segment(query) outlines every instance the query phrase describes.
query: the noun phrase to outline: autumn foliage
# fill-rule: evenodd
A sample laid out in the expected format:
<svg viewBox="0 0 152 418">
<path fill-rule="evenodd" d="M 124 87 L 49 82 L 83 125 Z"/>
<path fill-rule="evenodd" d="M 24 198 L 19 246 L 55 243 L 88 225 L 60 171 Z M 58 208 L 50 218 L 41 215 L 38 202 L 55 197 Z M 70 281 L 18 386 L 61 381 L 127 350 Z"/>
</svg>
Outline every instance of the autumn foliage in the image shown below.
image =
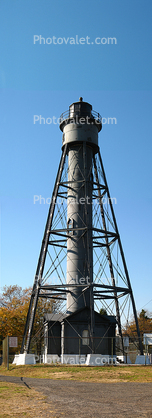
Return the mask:
<svg viewBox="0 0 152 418">
<path fill-rule="evenodd" d="M 28 310 L 32 289 L 30 288 L 23 289 L 17 285 L 12 286 L 5 286 L 3 289 L 3 293 L 0 299 L 0 338 L 1 342 L 6 336 L 15 336 L 19 337 L 19 347 L 21 344 Z M 40 329 L 43 328 L 43 318 L 45 312 L 50 313 L 54 310 L 58 303 L 53 300 L 43 299 L 39 299 L 34 324 L 33 335 L 41 335 L 39 332 Z"/>
<path fill-rule="evenodd" d="M 140 332 L 142 338 L 143 340 L 143 333 L 152 333 L 152 315 L 143 309 L 142 310 L 138 315 L 138 321 Z M 133 337 L 134 335 L 135 339 L 137 337 L 137 333 L 135 321 L 133 319 L 128 326 L 127 326 L 125 334 L 127 334 Z"/>
</svg>

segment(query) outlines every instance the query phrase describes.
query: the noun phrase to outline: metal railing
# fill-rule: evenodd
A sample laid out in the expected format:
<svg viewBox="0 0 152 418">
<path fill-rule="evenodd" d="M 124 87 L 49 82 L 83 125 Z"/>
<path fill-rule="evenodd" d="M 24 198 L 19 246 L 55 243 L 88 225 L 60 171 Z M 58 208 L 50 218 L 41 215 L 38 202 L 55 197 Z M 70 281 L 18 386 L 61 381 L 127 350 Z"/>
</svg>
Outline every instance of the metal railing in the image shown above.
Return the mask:
<svg viewBox="0 0 152 418">
<path fill-rule="evenodd" d="M 87 111 L 80 109 L 76 110 L 68 110 L 62 113 L 60 117 L 60 124 L 66 120 L 70 119 L 81 118 L 87 118 L 92 119 L 96 122 L 94 123 L 102 124 L 102 119 L 101 115 L 97 112 L 95 111 L 91 111 L 90 109 L 90 113 L 87 109 Z"/>
</svg>

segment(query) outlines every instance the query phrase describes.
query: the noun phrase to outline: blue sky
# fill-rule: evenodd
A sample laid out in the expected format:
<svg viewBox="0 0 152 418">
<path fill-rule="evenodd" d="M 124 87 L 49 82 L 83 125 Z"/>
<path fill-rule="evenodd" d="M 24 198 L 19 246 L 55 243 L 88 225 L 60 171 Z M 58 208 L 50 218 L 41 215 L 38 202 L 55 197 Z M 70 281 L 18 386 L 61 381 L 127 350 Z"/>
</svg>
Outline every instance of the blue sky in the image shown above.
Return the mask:
<svg viewBox="0 0 152 418">
<path fill-rule="evenodd" d="M 151 211 L 152 207 L 151 162 L 152 147 L 151 142 L 151 30 L 152 4 L 150 0 L 133 0 L 79 1 L 75 2 L 67 1 L 0 0 L 0 119 L 1 141 L 0 165 L 1 179 L 1 279 L 0 286 L 18 284 L 23 287 L 32 286 L 48 209 L 47 205 L 33 204 L 33 195 L 51 196 L 60 157 L 62 136 L 58 124 L 46 124 L 33 123 L 33 115 L 42 115 L 45 119 L 59 116 L 73 102 L 78 100 L 80 96 L 93 105 L 93 109 L 99 112 L 104 118 L 115 117 L 118 123 L 111 124 L 105 123 L 99 137 L 99 142 L 111 195 L 117 197 L 116 215 L 138 311 L 146 304 L 145 308 L 152 312 L 152 291 L 151 268 Z M 34 44 L 34 34 L 45 39 L 54 37 L 68 39 L 89 37 L 91 44 L 64 44 L 43 44 L 38 41 Z M 115 38 L 118 43 L 104 43 L 107 38 Z M 99 45 L 94 42 L 96 38 L 103 40 Z"/>
</svg>

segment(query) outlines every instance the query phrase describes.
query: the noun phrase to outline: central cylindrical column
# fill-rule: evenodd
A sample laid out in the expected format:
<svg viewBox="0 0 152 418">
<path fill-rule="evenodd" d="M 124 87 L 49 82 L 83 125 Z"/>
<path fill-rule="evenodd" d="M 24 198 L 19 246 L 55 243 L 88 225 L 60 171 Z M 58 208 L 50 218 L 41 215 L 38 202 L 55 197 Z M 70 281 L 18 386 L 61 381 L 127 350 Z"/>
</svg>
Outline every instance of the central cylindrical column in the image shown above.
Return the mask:
<svg viewBox="0 0 152 418">
<path fill-rule="evenodd" d="M 67 224 L 68 228 L 67 251 L 67 284 L 75 285 L 68 294 L 67 299 L 67 312 L 74 312 L 83 307 L 90 305 L 90 290 L 89 286 L 92 281 L 92 267 L 93 263 L 92 240 L 92 159 L 92 149 L 82 144 L 77 145 L 71 145 L 68 154 L 68 181 L 69 185 L 68 189 L 67 208 Z"/>
<path fill-rule="evenodd" d="M 93 304 L 93 294 L 91 285 L 93 281 L 93 255 L 92 232 L 92 193 L 93 185 L 92 166 L 93 154 L 97 152 L 98 148 L 98 133 L 101 128 L 101 121 L 95 119 L 92 112 L 92 106 L 84 102 L 80 98 L 80 102 L 73 103 L 70 107 L 68 113 L 62 115 L 60 127 L 63 132 L 63 147 L 68 142 L 68 174 L 67 197 L 67 286 L 69 284 L 67 296 L 67 313 L 73 313 L 86 306 L 90 308 L 90 303 Z"/>
</svg>

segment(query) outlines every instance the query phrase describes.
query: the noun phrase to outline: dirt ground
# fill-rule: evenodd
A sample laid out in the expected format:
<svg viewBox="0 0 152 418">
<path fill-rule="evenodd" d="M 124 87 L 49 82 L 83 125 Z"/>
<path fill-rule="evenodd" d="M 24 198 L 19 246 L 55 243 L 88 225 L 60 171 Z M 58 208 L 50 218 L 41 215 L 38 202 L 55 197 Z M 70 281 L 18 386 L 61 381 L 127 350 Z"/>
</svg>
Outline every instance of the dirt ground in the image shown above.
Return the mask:
<svg viewBox="0 0 152 418">
<path fill-rule="evenodd" d="M 43 379 L 8 376 L 4 376 L 0 375 L 0 381 L 12 382 L 17 385 L 21 385 L 29 390 L 29 397 L 31 390 L 35 390 L 39 395 L 42 405 L 39 404 L 39 410 L 35 412 L 35 418 L 43 417 L 68 418 L 93 418 L 91 417 L 100 418 L 112 418 L 152 418 L 152 383 L 121 382 L 117 383 L 102 383 L 73 381 L 63 380 Z M 23 416 L 30 417 L 27 410 Z M 14 415 L 0 415 L 0 417 L 10 416 Z M 33 402 L 35 405 L 35 397 L 33 397 Z M 16 414 L 16 418 L 21 415 Z M 45 407 L 43 410 L 43 403 Z"/>
</svg>

